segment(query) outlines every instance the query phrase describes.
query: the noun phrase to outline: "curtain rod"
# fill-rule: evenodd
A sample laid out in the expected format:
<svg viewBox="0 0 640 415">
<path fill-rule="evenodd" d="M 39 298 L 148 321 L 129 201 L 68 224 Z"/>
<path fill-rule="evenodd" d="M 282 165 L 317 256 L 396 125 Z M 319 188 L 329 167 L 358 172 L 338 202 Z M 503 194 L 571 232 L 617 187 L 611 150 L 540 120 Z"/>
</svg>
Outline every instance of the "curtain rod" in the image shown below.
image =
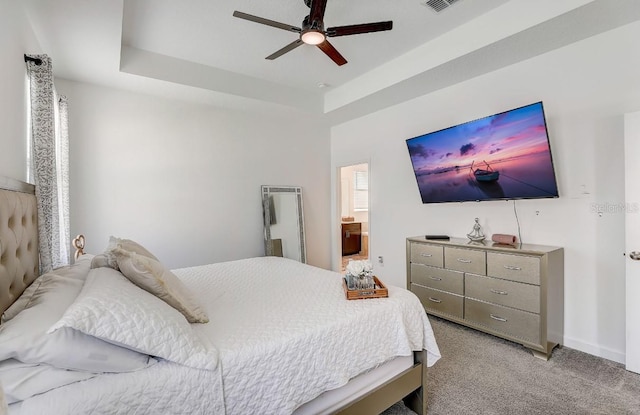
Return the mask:
<svg viewBox="0 0 640 415">
<path fill-rule="evenodd" d="M 31 61 L 35 63 L 37 66 L 42 65 L 42 59 L 38 58 L 34 58 L 24 54 L 24 61 L 27 62 Z"/>
</svg>

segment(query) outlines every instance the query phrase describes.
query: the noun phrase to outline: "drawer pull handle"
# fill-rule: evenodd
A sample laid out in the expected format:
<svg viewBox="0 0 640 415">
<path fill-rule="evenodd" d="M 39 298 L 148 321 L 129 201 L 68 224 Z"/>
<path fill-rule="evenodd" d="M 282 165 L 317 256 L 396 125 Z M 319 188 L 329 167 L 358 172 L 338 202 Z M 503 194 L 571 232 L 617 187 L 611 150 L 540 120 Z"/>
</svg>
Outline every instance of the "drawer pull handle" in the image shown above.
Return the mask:
<svg viewBox="0 0 640 415">
<path fill-rule="evenodd" d="M 520 267 L 514 266 L 504 265 L 504 268 L 508 270 L 516 271 L 520 271 L 523 269 Z"/>
<path fill-rule="evenodd" d="M 429 278 L 435 281 L 442 281 L 442 278 L 441 278 L 430 276 Z"/>
<path fill-rule="evenodd" d="M 503 322 L 507 322 L 507 319 L 505 318 L 500 317 L 493 314 L 490 314 L 490 317 L 495 320 Z"/>
<path fill-rule="evenodd" d="M 501 295 L 507 295 L 508 293 L 504 291 L 494 289 L 490 289 L 490 292 Z"/>
<path fill-rule="evenodd" d="M 433 302 L 437 303 L 441 303 L 441 300 L 433 298 L 434 297 L 429 297 L 428 299 Z"/>
<path fill-rule="evenodd" d="M 433 255 L 431 254 L 421 253 L 420 256 L 425 257 L 432 257 Z"/>
<path fill-rule="evenodd" d="M 468 264 L 472 263 L 472 261 L 467 259 L 459 258 L 457 258 L 457 262 L 458 261 L 462 263 Z"/>
</svg>

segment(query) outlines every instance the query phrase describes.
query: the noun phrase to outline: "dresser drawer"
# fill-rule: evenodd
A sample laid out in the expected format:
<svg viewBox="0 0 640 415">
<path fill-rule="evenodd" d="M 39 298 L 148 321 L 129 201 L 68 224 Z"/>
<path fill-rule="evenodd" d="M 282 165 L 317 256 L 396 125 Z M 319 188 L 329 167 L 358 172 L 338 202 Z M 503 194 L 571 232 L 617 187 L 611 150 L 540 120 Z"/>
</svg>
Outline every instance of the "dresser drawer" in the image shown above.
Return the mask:
<svg viewBox="0 0 640 415">
<path fill-rule="evenodd" d="M 444 263 L 445 268 L 464 272 L 469 272 L 481 275 L 486 275 L 486 257 L 484 251 L 474 250 L 460 248 L 444 247 Z"/>
<path fill-rule="evenodd" d="M 487 275 L 520 282 L 539 285 L 540 283 L 540 260 L 538 257 L 487 252 Z"/>
<path fill-rule="evenodd" d="M 479 324 L 501 333 L 536 344 L 540 344 L 540 319 L 539 315 L 496 305 L 465 298 L 465 320 Z"/>
<path fill-rule="evenodd" d="M 466 274 L 465 279 L 465 296 L 477 299 L 523 310 L 534 313 L 540 313 L 540 286 L 532 285 L 499 279 L 471 274 Z"/>
<path fill-rule="evenodd" d="M 353 223 L 342 223 L 342 228 L 343 232 L 361 233 L 361 223 L 357 222 Z"/>
<path fill-rule="evenodd" d="M 427 311 L 431 310 L 456 317 L 462 320 L 463 316 L 464 297 L 435 290 L 423 287 L 412 283 L 411 290 L 420 300 Z"/>
<path fill-rule="evenodd" d="M 438 267 L 443 267 L 443 247 L 434 245 L 415 243 L 411 243 L 411 253 L 410 257 L 412 263 L 416 263 Z"/>
<path fill-rule="evenodd" d="M 464 275 L 462 272 L 454 271 L 412 263 L 411 266 L 411 282 L 420 285 L 461 295 L 464 295 Z"/>
</svg>

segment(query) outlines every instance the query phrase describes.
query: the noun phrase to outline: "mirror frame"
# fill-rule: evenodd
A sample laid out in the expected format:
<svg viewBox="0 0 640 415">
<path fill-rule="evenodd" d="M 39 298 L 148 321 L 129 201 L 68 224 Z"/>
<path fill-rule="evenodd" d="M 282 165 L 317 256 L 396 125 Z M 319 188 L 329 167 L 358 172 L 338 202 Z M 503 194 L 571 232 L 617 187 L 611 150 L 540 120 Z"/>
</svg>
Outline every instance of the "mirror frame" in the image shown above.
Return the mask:
<svg viewBox="0 0 640 415">
<path fill-rule="evenodd" d="M 303 207 L 302 198 L 302 188 L 295 186 L 275 186 L 261 185 L 264 229 L 264 243 L 266 256 L 274 256 L 273 247 L 271 241 L 271 210 L 270 197 L 275 194 L 281 193 L 288 194 L 294 193 L 296 198 L 298 217 L 298 239 L 300 251 L 300 262 L 306 263 L 306 250 Z"/>
</svg>

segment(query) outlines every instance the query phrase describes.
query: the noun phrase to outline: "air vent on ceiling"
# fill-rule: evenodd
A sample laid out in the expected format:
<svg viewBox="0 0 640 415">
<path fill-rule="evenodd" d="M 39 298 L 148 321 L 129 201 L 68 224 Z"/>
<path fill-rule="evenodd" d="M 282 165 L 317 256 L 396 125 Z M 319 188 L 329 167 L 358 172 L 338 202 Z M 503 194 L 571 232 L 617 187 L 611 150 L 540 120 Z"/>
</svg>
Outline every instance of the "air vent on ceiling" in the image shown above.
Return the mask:
<svg viewBox="0 0 640 415">
<path fill-rule="evenodd" d="M 427 0 L 423 5 L 427 6 L 433 10 L 438 13 L 441 12 L 447 8 L 455 3 L 459 2 L 461 0 Z"/>
</svg>

